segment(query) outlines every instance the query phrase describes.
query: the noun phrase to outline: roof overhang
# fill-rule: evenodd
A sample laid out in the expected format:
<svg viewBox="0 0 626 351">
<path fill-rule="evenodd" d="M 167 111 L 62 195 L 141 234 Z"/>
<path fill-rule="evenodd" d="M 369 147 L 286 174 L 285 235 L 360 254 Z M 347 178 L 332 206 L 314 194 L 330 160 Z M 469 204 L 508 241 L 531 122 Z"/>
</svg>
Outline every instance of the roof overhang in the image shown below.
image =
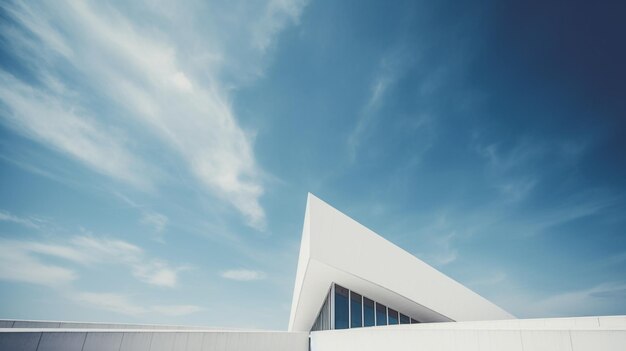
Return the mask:
<svg viewBox="0 0 626 351">
<path fill-rule="evenodd" d="M 358 223 L 311 194 L 308 197 L 289 325 L 289 331 L 309 331 L 313 324 L 330 286 L 334 282 L 408 315 L 423 322 L 467 321 L 509 319 L 514 317 L 494 304 Z"/>
</svg>

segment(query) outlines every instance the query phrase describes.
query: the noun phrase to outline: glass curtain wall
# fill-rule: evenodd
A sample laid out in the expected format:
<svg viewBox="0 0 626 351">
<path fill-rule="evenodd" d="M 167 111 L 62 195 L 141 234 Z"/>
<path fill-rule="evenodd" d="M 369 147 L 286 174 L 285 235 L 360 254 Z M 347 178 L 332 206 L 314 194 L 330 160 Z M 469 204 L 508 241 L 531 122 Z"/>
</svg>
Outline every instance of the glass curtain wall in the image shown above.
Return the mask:
<svg viewBox="0 0 626 351">
<path fill-rule="evenodd" d="M 365 297 L 363 297 L 363 312 L 364 326 L 366 327 L 375 326 L 375 316 L 374 301 Z"/>
<path fill-rule="evenodd" d="M 399 323 L 398 312 L 390 308 L 388 308 L 388 324 L 391 325 L 397 324 Z"/>
<path fill-rule="evenodd" d="M 311 330 L 311 331 L 328 330 L 332 329 L 331 300 L 331 292 L 329 291 L 317 317 Z"/>
<path fill-rule="evenodd" d="M 410 324 L 410 318 L 407 316 L 403 314 L 400 314 L 400 324 Z"/>
<path fill-rule="evenodd" d="M 350 326 L 349 322 L 350 316 L 349 293 L 349 290 L 340 286 L 335 285 L 335 292 L 334 296 L 335 302 L 335 329 L 346 329 Z"/>
<path fill-rule="evenodd" d="M 351 317 L 350 326 L 352 328 L 357 328 L 363 326 L 362 322 L 363 318 L 362 303 L 362 296 L 352 291 L 350 293 L 350 312 L 351 310 L 350 317 Z"/>
<path fill-rule="evenodd" d="M 387 315 L 386 306 L 378 303 L 376 303 L 376 325 L 378 326 L 387 325 Z"/>
<path fill-rule="evenodd" d="M 312 327 L 311 331 L 354 328 L 376 326 L 399 324 L 412 324 L 420 322 L 406 315 L 355 292 L 336 284 L 333 284 L 324 302 Z"/>
</svg>

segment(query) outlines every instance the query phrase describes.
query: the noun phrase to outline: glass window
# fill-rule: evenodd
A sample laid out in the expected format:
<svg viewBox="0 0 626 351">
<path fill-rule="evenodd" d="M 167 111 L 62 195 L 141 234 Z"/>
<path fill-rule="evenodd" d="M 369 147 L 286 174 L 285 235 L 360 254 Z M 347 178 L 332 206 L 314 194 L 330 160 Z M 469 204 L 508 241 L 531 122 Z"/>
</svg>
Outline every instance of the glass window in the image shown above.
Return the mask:
<svg viewBox="0 0 626 351">
<path fill-rule="evenodd" d="M 420 322 L 412 318 L 411 319 L 411 324 L 413 324 L 420 323 Z"/>
<path fill-rule="evenodd" d="M 387 319 L 386 306 L 376 303 L 376 324 L 377 326 L 382 325 L 387 325 Z"/>
<path fill-rule="evenodd" d="M 400 324 L 410 324 L 410 318 L 407 316 L 403 314 L 400 314 Z"/>
<path fill-rule="evenodd" d="M 327 330 L 331 329 L 330 301 L 331 296 L 330 290 L 321 308 L 317 318 L 312 328 L 312 331 Z"/>
<path fill-rule="evenodd" d="M 389 325 L 398 324 L 399 320 L 398 319 L 398 312 L 390 308 L 388 310 L 388 323 Z"/>
<path fill-rule="evenodd" d="M 363 297 L 363 303 L 364 321 L 364 325 L 365 327 L 374 326 L 375 324 L 375 316 L 374 301 L 369 299 L 365 297 Z"/>
<path fill-rule="evenodd" d="M 350 311 L 351 315 L 351 328 L 362 327 L 362 307 L 361 295 L 351 291 L 350 294 L 350 301 L 351 307 Z"/>
<path fill-rule="evenodd" d="M 349 295 L 348 289 L 335 285 L 335 329 L 345 329 L 349 328 Z"/>
</svg>

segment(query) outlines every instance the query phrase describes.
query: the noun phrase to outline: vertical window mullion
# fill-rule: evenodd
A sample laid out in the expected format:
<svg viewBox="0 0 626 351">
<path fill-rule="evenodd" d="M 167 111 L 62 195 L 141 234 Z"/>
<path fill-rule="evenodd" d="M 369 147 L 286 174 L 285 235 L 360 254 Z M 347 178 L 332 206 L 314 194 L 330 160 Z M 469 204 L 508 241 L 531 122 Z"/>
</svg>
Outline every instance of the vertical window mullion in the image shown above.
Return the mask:
<svg viewBox="0 0 626 351">
<path fill-rule="evenodd" d="M 352 328 L 352 307 L 351 294 L 351 290 L 348 290 L 348 328 Z"/>
<path fill-rule="evenodd" d="M 364 303 L 364 298 L 361 294 L 361 326 L 363 327 L 365 326 L 364 313 L 365 308 Z"/>
<path fill-rule="evenodd" d="M 333 282 L 330 294 L 330 317 L 331 329 L 335 329 L 335 319 L 334 317 L 335 311 L 334 304 L 335 306 L 335 301 L 334 297 L 335 293 L 335 285 Z"/>
</svg>

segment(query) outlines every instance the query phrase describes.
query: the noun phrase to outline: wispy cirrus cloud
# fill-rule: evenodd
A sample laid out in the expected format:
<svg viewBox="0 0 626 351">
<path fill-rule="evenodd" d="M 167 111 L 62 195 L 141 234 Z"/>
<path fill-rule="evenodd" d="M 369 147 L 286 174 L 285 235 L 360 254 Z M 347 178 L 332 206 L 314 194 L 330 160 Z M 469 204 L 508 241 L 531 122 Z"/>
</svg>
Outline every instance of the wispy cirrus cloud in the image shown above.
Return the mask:
<svg viewBox="0 0 626 351">
<path fill-rule="evenodd" d="M 370 94 L 365 104 L 362 109 L 355 126 L 347 139 L 348 153 L 351 161 L 354 161 L 359 147 L 368 134 L 371 128 L 373 128 L 377 120 L 379 109 L 384 105 L 384 99 L 388 93 L 389 88 L 396 82 L 401 71 L 403 56 L 398 52 L 394 51 L 382 59 L 377 72 L 375 72 L 370 90 Z"/>
<path fill-rule="evenodd" d="M 151 229 L 151 237 L 156 241 L 161 243 L 165 242 L 164 238 L 165 232 L 170 222 L 169 217 L 164 214 L 157 212 L 137 203 L 125 195 L 118 192 L 114 192 L 114 195 L 123 202 L 132 208 L 138 210 L 140 214 L 139 222 L 143 225 Z"/>
<path fill-rule="evenodd" d="M 289 23 L 297 23 L 302 12 L 308 1 L 306 0 L 297 0 L 293 1 L 287 0 L 270 0 L 265 5 L 259 17 L 252 26 L 252 41 L 253 47 L 263 52 L 267 50 L 275 40 L 276 35 L 286 27 Z"/>
<path fill-rule="evenodd" d="M 73 106 L 57 96 L 38 88 L 33 87 L 5 72 L 0 72 L 0 99 L 10 111 L 2 114 L 5 123 L 25 136 L 41 142 L 52 148 L 65 153 L 98 172 L 143 188 L 149 187 L 149 183 L 146 178 L 139 176 L 146 169 L 142 161 L 129 152 L 124 144 L 124 136 L 116 135 L 115 131 L 98 122 L 77 106 Z"/>
<path fill-rule="evenodd" d="M 586 141 L 553 140 L 546 141 L 528 137 L 523 137 L 514 142 L 479 143 L 479 135 L 474 135 L 474 142 L 472 146 L 476 153 L 485 160 L 485 167 L 494 186 L 505 198 L 512 202 L 518 202 L 526 199 L 551 171 L 561 170 L 574 164 L 584 153 L 588 146 Z"/>
<path fill-rule="evenodd" d="M 70 295 L 73 300 L 96 308 L 130 316 L 136 316 L 154 313 L 166 316 L 174 317 L 183 316 L 202 311 L 202 307 L 195 305 L 152 305 L 146 304 L 133 300 L 128 296 L 123 294 L 104 292 L 77 292 Z"/>
<path fill-rule="evenodd" d="M 81 273 L 85 270 L 95 270 L 109 266 L 120 266 L 134 278 L 141 282 L 153 286 L 171 288 L 178 286 L 179 272 L 192 268 L 187 265 L 172 265 L 161 259 L 149 256 L 141 247 L 123 240 L 107 237 L 97 237 L 82 228 L 83 233 L 66 239 L 54 239 L 49 237 L 45 239 L 22 238 L 16 239 L 0 238 L 0 280 L 32 284 L 47 287 L 59 292 L 67 299 L 99 309 L 132 316 L 151 314 L 173 317 L 183 316 L 202 311 L 202 307 L 196 305 L 160 304 L 152 304 L 136 301 L 129 295 L 121 293 L 85 291 L 81 286 Z M 34 224 L 25 219 L 2 210 L 2 219 L 29 227 Z M 41 232 L 47 231 L 41 226 L 35 226 Z M 45 221 L 38 219 L 37 223 Z"/>
<path fill-rule="evenodd" d="M 149 308 L 152 312 L 153 311 L 162 315 L 175 317 L 188 315 L 194 313 L 199 312 L 204 310 L 204 308 L 200 306 L 194 305 L 154 305 Z"/>
<path fill-rule="evenodd" d="M 147 257 L 143 249 L 122 240 L 95 237 L 90 235 L 81 235 L 73 238 L 67 242 L 57 243 L 26 240 L 18 240 L 0 239 L 2 253 L 0 260 L 3 269 L 0 274 L 0 279 L 15 281 L 21 281 L 48 286 L 54 286 L 67 283 L 80 278 L 76 271 L 76 266 L 70 267 L 71 263 L 87 267 L 98 265 L 120 264 L 128 267 L 135 278 L 147 284 L 164 287 L 176 287 L 178 280 L 178 273 L 189 268 L 188 266 L 173 266 L 162 260 Z M 46 262 L 46 258 L 59 258 L 67 262 L 63 265 L 54 263 Z"/>
<path fill-rule="evenodd" d="M 504 294 L 499 294 L 498 299 L 517 315 L 523 318 L 550 317 L 560 317 L 610 314 L 616 308 L 624 308 L 626 299 L 626 283 L 617 281 L 609 281 L 577 289 L 572 289 L 552 294 L 539 295 L 535 292 L 528 291 L 523 288 L 517 287 L 512 291 L 508 291 Z"/>
<path fill-rule="evenodd" d="M 264 229 L 265 213 L 259 201 L 263 193 L 262 173 L 253 153 L 254 132 L 244 130 L 235 116 L 231 93 L 242 80 L 234 77 L 250 76 L 247 72 L 250 66 L 262 71 L 268 51 L 278 34 L 290 23 L 297 23 L 305 1 L 272 1 L 261 5 L 264 16 L 250 12 L 250 22 L 244 19 L 223 28 L 212 28 L 211 35 L 202 35 L 207 31 L 197 27 L 199 22 L 185 19 L 197 15 L 192 3 L 172 9 L 164 5 L 150 5 L 146 20 L 139 22 L 132 20 L 132 8 L 94 2 L 73 1 L 30 3 L 9 3 L 1 5 L 16 26 L 3 25 L 2 35 L 9 44 L 16 59 L 25 62 L 32 80 L 3 71 L 0 76 L 0 99 L 7 108 L 1 115 L 5 124 L 26 136 L 75 159 L 97 172 L 134 186 L 149 189 L 156 183 L 163 182 L 161 172 L 167 174 L 169 170 L 145 156 L 145 151 L 126 135 L 136 134 L 163 145 L 180 158 L 187 171 L 206 191 L 237 209 L 253 228 Z M 245 64 L 233 66 L 233 56 L 247 58 Z M 233 37 L 249 37 L 249 41 L 229 40 Z M 215 8 L 208 13 L 223 13 Z M 98 106 L 88 102 L 99 101 Z"/>
<path fill-rule="evenodd" d="M 445 213 L 440 213 L 432 223 L 423 227 L 420 231 L 420 235 L 421 239 L 427 242 L 430 249 L 428 253 L 418 253 L 417 256 L 425 259 L 434 265 L 440 267 L 451 263 L 457 260 L 459 256 L 459 252 L 454 243 L 458 235 L 454 226 L 450 221 Z"/>
<path fill-rule="evenodd" d="M 19 243 L 2 239 L 0 242 L 0 279 L 10 281 L 28 283 L 52 287 L 57 287 L 67 285 L 77 279 L 78 275 L 75 270 L 66 267 L 55 265 L 51 265 L 44 261 L 39 257 L 32 254 L 33 251 L 25 248 Z M 52 247 L 46 250 L 55 251 L 59 249 Z"/>
<path fill-rule="evenodd" d="M 129 267 L 133 276 L 143 282 L 152 285 L 166 287 L 176 287 L 178 280 L 178 273 L 189 268 L 188 266 L 183 266 L 173 267 L 163 260 L 146 257 L 144 250 L 134 245 L 124 241 L 113 239 L 99 238 L 89 235 L 82 235 L 74 238 L 70 244 L 89 255 L 88 261 L 76 261 L 80 263 L 96 263 L 117 262 Z"/>
<path fill-rule="evenodd" d="M 161 242 L 165 241 L 163 239 L 164 230 L 165 231 L 169 222 L 169 218 L 163 214 L 151 211 L 144 211 L 141 217 L 140 222 L 146 226 L 152 229 L 154 235 L 153 236 L 157 241 Z"/>
<path fill-rule="evenodd" d="M 260 271 L 244 269 L 230 269 L 232 270 L 227 270 L 220 273 L 223 278 L 232 280 L 241 281 L 248 281 L 261 280 L 266 278 L 266 273 Z"/>
<path fill-rule="evenodd" d="M 35 229 L 39 229 L 44 221 L 42 219 L 30 216 L 26 217 L 17 216 L 7 211 L 0 210 L 0 222 L 9 222 L 21 225 L 27 227 Z"/>
</svg>

